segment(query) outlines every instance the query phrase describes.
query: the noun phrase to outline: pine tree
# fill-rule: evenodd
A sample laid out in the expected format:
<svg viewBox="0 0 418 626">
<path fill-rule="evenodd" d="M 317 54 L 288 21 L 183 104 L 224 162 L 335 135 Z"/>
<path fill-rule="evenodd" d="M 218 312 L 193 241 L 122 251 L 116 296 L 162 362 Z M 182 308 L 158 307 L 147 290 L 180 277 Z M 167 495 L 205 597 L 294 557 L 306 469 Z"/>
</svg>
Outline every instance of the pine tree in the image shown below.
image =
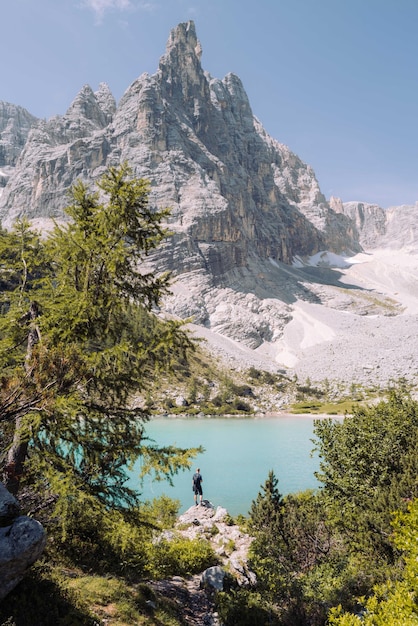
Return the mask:
<svg viewBox="0 0 418 626">
<path fill-rule="evenodd" d="M 283 518 L 284 510 L 282 497 L 278 490 L 278 480 L 273 471 L 270 470 L 266 482 L 261 487 L 262 491 L 258 494 L 256 500 L 252 502 L 249 520 L 250 530 L 254 536 L 254 540 L 251 545 L 249 556 L 249 564 L 251 568 L 256 573 L 259 586 L 270 600 L 276 601 L 278 597 L 284 597 L 288 592 L 289 587 L 288 576 L 288 567 L 285 555 L 286 551 L 286 546 L 283 539 Z"/>
<path fill-rule="evenodd" d="M 266 531 L 271 531 L 274 527 L 276 531 L 281 525 L 283 509 L 283 504 L 282 497 L 278 490 L 278 480 L 273 470 L 270 470 L 266 481 L 261 487 L 262 491 L 257 496 L 256 500 L 252 502 L 250 512 L 250 524 L 252 529 L 257 532 Z"/>
</svg>

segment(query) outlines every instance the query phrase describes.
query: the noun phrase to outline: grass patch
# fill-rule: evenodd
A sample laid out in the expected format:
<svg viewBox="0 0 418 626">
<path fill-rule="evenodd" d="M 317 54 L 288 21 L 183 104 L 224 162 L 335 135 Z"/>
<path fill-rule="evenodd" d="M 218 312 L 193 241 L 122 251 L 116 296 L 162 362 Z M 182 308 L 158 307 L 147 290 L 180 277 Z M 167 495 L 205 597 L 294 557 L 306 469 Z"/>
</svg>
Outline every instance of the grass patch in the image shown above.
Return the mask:
<svg viewBox="0 0 418 626">
<path fill-rule="evenodd" d="M 295 414 L 309 413 L 310 414 L 341 415 L 352 412 L 353 406 L 359 406 L 364 402 L 351 399 L 343 399 L 335 402 L 306 401 L 293 404 L 290 409 L 290 413 Z"/>
<path fill-rule="evenodd" d="M 80 601 L 88 606 L 102 622 L 114 626 L 178 626 L 182 623 L 178 615 L 178 609 L 168 601 L 161 598 L 157 598 L 153 590 L 147 584 L 128 585 L 124 580 L 110 577 L 86 576 L 70 580 L 70 587 L 76 594 Z"/>
<path fill-rule="evenodd" d="M 145 583 L 129 584 L 122 578 L 86 575 L 77 569 L 67 569 L 38 564 L 33 567 L 27 577 L 0 603 L 0 626 L 26 626 L 30 625 L 55 626 L 97 626 L 104 623 L 113 626 L 180 626 L 184 623 L 179 613 L 179 608 L 168 599 L 156 596 L 153 590 Z"/>
</svg>

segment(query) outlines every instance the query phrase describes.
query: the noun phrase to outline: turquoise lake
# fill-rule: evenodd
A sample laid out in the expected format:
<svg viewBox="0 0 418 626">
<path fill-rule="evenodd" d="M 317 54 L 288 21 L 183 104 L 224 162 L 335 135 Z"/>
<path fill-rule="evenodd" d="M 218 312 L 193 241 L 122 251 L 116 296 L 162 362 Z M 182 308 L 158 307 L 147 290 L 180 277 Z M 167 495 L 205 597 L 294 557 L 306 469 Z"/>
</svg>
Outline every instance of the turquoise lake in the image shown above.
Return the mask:
<svg viewBox="0 0 418 626">
<path fill-rule="evenodd" d="M 181 502 L 180 514 L 193 504 L 192 477 L 196 467 L 200 467 L 203 478 L 203 497 L 216 506 L 223 506 L 233 515 L 241 514 L 247 515 L 253 501 L 267 478 L 269 470 L 273 470 L 278 480 L 279 492 L 283 495 L 317 487 L 318 483 L 314 475 L 319 466 L 318 455 L 312 455 L 314 418 L 310 416 L 282 416 L 268 418 L 160 418 L 151 420 L 146 426 L 146 434 L 160 446 L 173 445 L 184 448 L 202 446 L 206 449 L 196 457 L 190 471 L 182 472 L 175 476 L 173 488 L 166 482 L 154 482 L 147 476 L 141 489 L 137 479 L 139 464 L 132 472 L 131 484 L 142 491 L 142 499 L 150 499 L 164 494 Z"/>
</svg>

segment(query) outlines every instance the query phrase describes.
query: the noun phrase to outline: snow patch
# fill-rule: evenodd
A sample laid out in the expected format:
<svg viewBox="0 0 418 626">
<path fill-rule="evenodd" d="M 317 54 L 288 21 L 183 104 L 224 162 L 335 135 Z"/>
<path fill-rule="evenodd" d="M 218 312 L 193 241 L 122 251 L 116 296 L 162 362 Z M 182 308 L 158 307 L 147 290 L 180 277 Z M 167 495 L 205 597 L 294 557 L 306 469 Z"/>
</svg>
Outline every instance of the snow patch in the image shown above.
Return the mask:
<svg viewBox="0 0 418 626">
<path fill-rule="evenodd" d="M 292 263 L 293 267 L 300 268 L 307 266 L 337 268 L 348 268 L 351 264 L 350 259 L 328 251 L 321 251 L 310 257 L 309 256 L 305 262 L 299 255 L 295 257 Z"/>
</svg>

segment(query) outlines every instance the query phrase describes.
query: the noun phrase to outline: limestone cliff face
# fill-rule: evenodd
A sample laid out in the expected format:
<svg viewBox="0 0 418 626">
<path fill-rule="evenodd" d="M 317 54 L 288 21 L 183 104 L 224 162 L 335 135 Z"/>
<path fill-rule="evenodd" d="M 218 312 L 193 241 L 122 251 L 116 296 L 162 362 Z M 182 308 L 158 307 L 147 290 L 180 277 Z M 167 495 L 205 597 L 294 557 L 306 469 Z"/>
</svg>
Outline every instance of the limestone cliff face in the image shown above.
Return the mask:
<svg viewBox="0 0 418 626">
<path fill-rule="evenodd" d="M 418 202 L 414 205 L 403 205 L 390 208 L 386 210 L 375 204 L 356 202 L 342 202 L 340 198 L 331 197 L 330 205 L 336 213 L 341 213 L 348 217 L 359 234 L 359 242 L 365 249 L 388 248 L 398 249 L 403 248 L 412 253 L 418 252 Z"/>
<path fill-rule="evenodd" d="M 47 121 L 39 120 L 33 125 L 0 200 L 0 215 L 5 226 L 9 225 L 18 217 L 25 215 L 30 219 L 44 217 L 56 217 L 62 215 L 62 209 L 68 202 L 67 192 L 79 175 L 89 178 L 94 168 L 104 163 L 109 152 L 109 146 L 104 131 L 111 120 L 116 107 L 115 102 L 107 86 L 101 85 L 97 93 L 93 93 L 89 86 L 84 86 L 73 102 L 64 116 L 56 116 Z"/>
<path fill-rule="evenodd" d="M 38 120 L 23 108 L 6 102 L 0 102 L 0 196 L 3 190 L 12 174 L 19 156 L 27 140 L 31 128 L 36 124 Z"/>
<path fill-rule="evenodd" d="M 33 125 L 23 146 L 19 148 L 15 166 L 0 198 L 0 220 L 8 228 L 16 217 L 24 215 L 33 220 L 62 216 L 71 186 L 78 177 L 90 184 L 99 178 L 108 166 L 127 161 L 137 175 L 151 180 L 151 202 L 154 207 L 171 207 L 170 229 L 174 234 L 150 260 L 160 270 L 171 270 L 176 278 L 173 296 L 167 303 L 168 311 L 183 317 L 193 315 L 194 319 L 253 347 L 280 334 L 289 315 L 289 304 L 296 298 L 311 297 L 302 281 L 292 285 L 291 295 L 285 285 L 288 278 L 284 268 L 296 257 L 302 258 L 326 249 L 336 252 L 360 251 L 356 226 L 352 219 L 332 209 L 322 194 L 313 171 L 285 146 L 269 136 L 255 117 L 240 79 L 231 73 L 221 80 L 211 77 L 201 66 L 201 47 L 192 21 L 173 28 L 156 74 L 142 74 L 127 90 L 117 106 L 108 88 L 102 84 L 96 93 L 88 86 L 83 87 L 65 114 Z"/>
<path fill-rule="evenodd" d="M 386 232 L 380 243 L 382 247 L 399 248 L 404 248 L 413 253 L 418 253 L 418 202 L 413 205 L 403 205 L 396 207 L 392 207 L 386 211 Z"/>
<path fill-rule="evenodd" d="M 362 246 L 366 248 L 372 248 L 377 246 L 379 241 L 386 232 L 386 222 L 387 216 L 385 210 L 375 204 L 356 202 L 342 202 L 340 198 L 330 197 L 330 205 L 334 211 L 345 215 L 353 222 L 359 234 L 359 240 Z"/>
</svg>

